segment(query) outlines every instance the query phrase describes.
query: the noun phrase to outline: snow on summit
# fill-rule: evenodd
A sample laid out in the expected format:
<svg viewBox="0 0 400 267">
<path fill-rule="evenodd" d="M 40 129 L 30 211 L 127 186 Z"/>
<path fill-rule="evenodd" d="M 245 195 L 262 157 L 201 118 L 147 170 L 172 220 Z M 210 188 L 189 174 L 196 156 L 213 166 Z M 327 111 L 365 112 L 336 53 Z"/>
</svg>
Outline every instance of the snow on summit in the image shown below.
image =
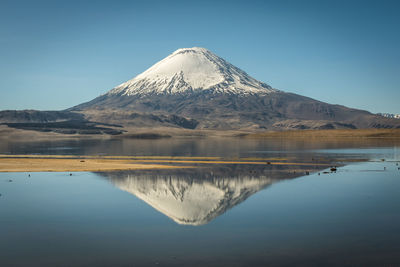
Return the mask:
<svg viewBox="0 0 400 267">
<path fill-rule="evenodd" d="M 146 78 L 152 79 L 165 78 L 169 79 L 173 77 L 182 73 L 185 81 L 187 83 L 193 88 L 208 88 L 217 84 L 223 81 L 223 77 L 218 72 L 218 65 L 209 59 L 210 52 L 203 48 L 194 48 L 190 49 L 180 49 L 176 51 L 171 55 L 154 65 L 146 71 L 135 78 L 139 79 Z"/>
<path fill-rule="evenodd" d="M 216 93 L 251 94 L 265 94 L 274 91 L 270 86 L 251 77 L 243 71 L 222 59 L 205 48 L 194 47 L 192 48 L 182 48 L 177 50 L 142 73 L 130 80 L 112 89 L 108 94 L 115 95 L 115 94 L 122 95 L 163 94 L 170 94 L 187 93 L 204 90 Z"/>
</svg>

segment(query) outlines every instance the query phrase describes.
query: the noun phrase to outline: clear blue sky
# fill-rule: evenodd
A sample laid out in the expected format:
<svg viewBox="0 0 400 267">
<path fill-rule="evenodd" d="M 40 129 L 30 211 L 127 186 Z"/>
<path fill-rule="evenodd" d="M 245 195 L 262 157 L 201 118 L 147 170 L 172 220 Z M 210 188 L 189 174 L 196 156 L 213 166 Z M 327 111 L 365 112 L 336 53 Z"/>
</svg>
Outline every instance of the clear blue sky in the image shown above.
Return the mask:
<svg viewBox="0 0 400 267">
<path fill-rule="evenodd" d="M 252 76 L 279 89 L 304 95 L 327 102 L 378 112 L 400 113 L 400 1 L 251 1 L 37 1 L 2 1 L 0 3 L 0 109 L 37 109 L 46 110 L 63 109 L 90 100 L 140 73 L 178 48 L 198 46 L 207 48 L 245 71 Z"/>
</svg>

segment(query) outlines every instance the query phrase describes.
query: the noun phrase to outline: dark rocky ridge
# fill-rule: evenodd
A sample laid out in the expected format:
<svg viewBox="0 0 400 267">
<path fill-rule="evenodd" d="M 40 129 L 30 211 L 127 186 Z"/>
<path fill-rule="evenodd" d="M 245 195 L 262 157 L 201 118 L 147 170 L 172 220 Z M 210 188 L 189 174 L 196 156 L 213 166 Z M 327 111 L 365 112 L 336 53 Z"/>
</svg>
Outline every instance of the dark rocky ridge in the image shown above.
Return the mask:
<svg viewBox="0 0 400 267">
<path fill-rule="evenodd" d="M 84 121 L 84 115 L 79 113 L 72 112 L 66 111 L 49 111 L 27 110 L 4 110 L 0 112 L 0 123 L 8 122 L 17 123 L 42 123 L 64 121 L 69 120 L 80 121 Z"/>
<path fill-rule="evenodd" d="M 122 130 L 103 126 L 121 127 L 119 126 L 92 122 L 88 121 L 78 120 L 65 120 L 67 121 L 51 122 L 41 122 L 37 123 L 33 122 L 11 123 L 1 123 L 13 128 L 27 130 L 31 130 L 43 132 L 52 132 L 64 134 L 103 134 L 116 135 L 120 134 L 124 131 Z"/>
<path fill-rule="evenodd" d="M 43 132 L 52 132 L 64 134 L 105 134 L 114 135 L 121 134 L 123 131 L 120 125 L 101 123 L 90 121 L 85 118 L 84 114 L 67 111 L 48 111 L 26 110 L 19 111 L 13 110 L 7 110 L 3 111 L 0 111 L 0 125 L 7 125 L 8 127 L 25 130 L 31 130 Z"/>
<path fill-rule="evenodd" d="M 122 125 L 117 124 L 123 121 L 125 125 L 144 126 L 150 127 L 156 125 L 190 129 L 194 129 L 198 123 L 196 120 L 186 118 L 175 115 L 164 115 L 144 114 L 132 112 L 123 114 L 119 111 L 116 115 L 111 112 L 100 115 L 97 111 L 95 116 L 69 111 L 48 111 L 26 110 L 19 111 L 15 110 L 0 111 L 0 125 L 7 125 L 8 127 L 25 130 L 31 130 L 43 132 L 52 132 L 64 134 L 100 134 L 117 135 L 125 132 Z M 111 121 L 114 123 L 107 123 L 104 121 Z"/>
</svg>

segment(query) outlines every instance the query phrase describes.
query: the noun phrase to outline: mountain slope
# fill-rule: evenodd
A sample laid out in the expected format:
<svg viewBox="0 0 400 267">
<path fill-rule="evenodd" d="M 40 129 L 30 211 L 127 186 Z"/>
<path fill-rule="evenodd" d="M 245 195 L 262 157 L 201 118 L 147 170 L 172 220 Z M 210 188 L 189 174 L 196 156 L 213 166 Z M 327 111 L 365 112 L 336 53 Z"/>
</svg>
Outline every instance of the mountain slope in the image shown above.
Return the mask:
<svg viewBox="0 0 400 267">
<path fill-rule="evenodd" d="M 194 47 L 179 49 L 141 74 L 89 102 L 76 106 L 70 109 L 88 114 L 89 119 L 99 121 L 95 114 L 101 114 L 101 120 L 108 123 L 121 123 L 127 125 L 136 125 L 135 119 L 128 119 L 125 113 L 142 114 L 143 118 L 151 114 L 155 116 L 166 116 L 175 115 L 190 120 L 196 121 L 196 128 L 230 129 L 247 128 L 287 129 L 332 128 L 400 128 L 400 120 L 388 119 L 360 110 L 353 109 L 338 105 L 332 105 L 306 97 L 278 90 L 253 78 L 243 71 L 227 62 L 206 49 Z"/>
</svg>

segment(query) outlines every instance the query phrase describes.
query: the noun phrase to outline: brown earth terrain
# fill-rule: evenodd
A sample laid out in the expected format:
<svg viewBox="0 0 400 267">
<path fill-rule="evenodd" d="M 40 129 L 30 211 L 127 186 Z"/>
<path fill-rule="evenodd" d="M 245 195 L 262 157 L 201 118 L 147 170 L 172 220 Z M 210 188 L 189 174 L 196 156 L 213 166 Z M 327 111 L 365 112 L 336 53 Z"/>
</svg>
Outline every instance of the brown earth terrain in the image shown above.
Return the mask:
<svg viewBox="0 0 400 267">
<path fill-rule="evenodd" d="M 400 142 L 400 129 L 334 129 L 330 130 L 302 130 L 280 131 L 269 131 L 246 134 L 242 135 L 242 137 L 249 138 L 300 138 L 327 139 L 345 139 L 352 138 L 375 139 L 398 139 Z"/>
</svg>

